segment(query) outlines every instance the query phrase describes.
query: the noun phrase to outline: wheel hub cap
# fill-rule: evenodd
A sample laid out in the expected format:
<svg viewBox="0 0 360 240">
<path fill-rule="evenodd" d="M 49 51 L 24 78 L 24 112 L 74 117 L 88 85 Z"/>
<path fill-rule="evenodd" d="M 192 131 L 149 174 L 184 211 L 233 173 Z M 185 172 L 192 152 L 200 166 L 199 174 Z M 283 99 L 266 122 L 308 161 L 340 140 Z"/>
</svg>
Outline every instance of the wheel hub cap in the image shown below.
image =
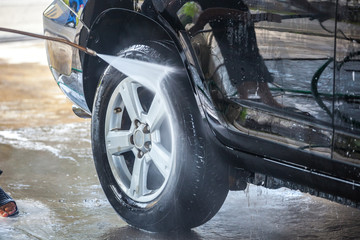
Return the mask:
<svg viewBox="0 0 360 240">
<path fill-rule="evenodd" d="M 151 136 L 150 131 L 148 125 L 143 123 L 137 122 L 135 125 L 136 127 L 133 134 L 133 143 L 135 146 L 139 151 L 139 155 L 141 156 L 150 151 L 151 147 Z"/>
<path fill-rule="evenodd" d="M 144 133 L 142 131 L 138 130 L 136 130 L 134 136 L 134 143 L 137 148 L 140 149 L 144 147 Z"/>
</svg>

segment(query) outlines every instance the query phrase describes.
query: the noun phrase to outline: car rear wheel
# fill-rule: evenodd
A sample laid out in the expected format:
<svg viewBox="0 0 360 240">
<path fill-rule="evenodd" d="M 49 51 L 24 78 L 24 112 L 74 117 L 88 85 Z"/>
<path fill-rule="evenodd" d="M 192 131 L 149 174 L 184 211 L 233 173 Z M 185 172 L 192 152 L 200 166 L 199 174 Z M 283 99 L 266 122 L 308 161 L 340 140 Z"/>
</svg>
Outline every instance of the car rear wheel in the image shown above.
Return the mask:
<svg viewBox="0 0 360 240">
<path fill-rule="evenodd" d="M 161 79 L 155 79 L 151 76 L 139 78 L 124 75 L 113 67 L 109 66 L 104 73 L 99 86 L 94 104 L 92 120 L 92 143 L 95 165 L 103 189 L 110 203 L 122 218 L 131 225 L 149 231 L 168 231 L 199 226 L 213 217 L 222 205 L 228 192 L 228 178 L 227 165 L 214 157 L 213 147 L 207 136 L 203 126 L 205 123 L 200 114 L 186 74 L 183 69 L 169 74 Z M 135 45 L 120 52 L 120 56 L 155 63 L 164 64 L 170 61 L 174 62 L 174 50 L 152 42 L 152 46 L 144 45 Z M 145 70 L 139 67 L 139 71 Z"/>
</svg>

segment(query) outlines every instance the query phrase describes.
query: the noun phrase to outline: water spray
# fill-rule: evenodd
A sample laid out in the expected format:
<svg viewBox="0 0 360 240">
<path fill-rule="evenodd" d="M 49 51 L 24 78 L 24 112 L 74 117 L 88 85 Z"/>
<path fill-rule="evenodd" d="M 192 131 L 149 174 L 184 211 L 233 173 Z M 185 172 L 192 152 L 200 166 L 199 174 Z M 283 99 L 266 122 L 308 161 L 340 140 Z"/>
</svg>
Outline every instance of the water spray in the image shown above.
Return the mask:
<svg viewBox="0 0 360 240">
<path fill-rule="evenodd" d="M 22 31 L 17 30 L 13 29 L 5 28 L 0 27 L 0 31 L 5 32 L 13 33 L 23 35 L 30 36 L 30 37 L 42 39 L 51 41 L 63 43 L 71 46 L 78 49 L 83 52 L 92 56 L 97 56 L 97 54 L 95 51 L 85 47 L 83 47 L 68 40 L 62 38 L 46 36 L 44 35 L 38 34 Z"/>
</svg>

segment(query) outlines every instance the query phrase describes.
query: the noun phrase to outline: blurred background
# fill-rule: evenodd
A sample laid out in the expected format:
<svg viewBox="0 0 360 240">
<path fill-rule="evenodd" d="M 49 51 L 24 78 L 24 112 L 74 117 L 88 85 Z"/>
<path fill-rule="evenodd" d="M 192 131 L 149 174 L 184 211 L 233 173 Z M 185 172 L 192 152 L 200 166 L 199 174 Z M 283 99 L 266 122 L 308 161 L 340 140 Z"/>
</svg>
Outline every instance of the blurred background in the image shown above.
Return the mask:
<svg viewBox="0 0 360 240">
<path fill-rule="evenodd" d="M 26 0 L 28 1 L 17 0 L 7 1 L 3 0 L 0 2 L 1 26 L 4 27 L 20 27 L 24 31 L 31 31 L 35 33 L 43 33 L 42 24 L 42 13 L 47 6 L 51 4 L 51 0 Z M 8 33 L 0 33 L 1 41 L 12 39 L 23 39 L 24 37 Z"/>
</svg>

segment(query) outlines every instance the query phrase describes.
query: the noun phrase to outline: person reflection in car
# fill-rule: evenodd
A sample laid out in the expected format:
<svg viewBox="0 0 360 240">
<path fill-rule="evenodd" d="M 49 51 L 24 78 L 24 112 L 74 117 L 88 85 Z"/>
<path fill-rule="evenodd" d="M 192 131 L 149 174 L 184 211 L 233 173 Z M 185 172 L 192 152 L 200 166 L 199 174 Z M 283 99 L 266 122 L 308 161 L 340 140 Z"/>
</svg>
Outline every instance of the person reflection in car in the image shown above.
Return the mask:
<svg viewBox="0 0 360 240">
<path fill-rule="evenodd" d="M 240 16 L 241 14 L 249 16 L 250 12 L 248 6 L 242 1 L 226 0 L 216 1 L 200 0 L 196 2 L 190 1 L 173 0 L 166 3 L 171 12 L 177 12 L 180 19 L 184 26 L 191 21 L 195 24 L 198 19 L 206 19 L 210 25 L 213 33 L 221 51 L 229 78 L 231 82 L 236 88 L 240 99 L 248 99 L 249 92 L 256 92 L 261 99 L 262 102 L 270 106 L 277 107 L 284 107 L 273 98 L 268 86 L 268 83 L 273 81 L 273 78 L 268 70 L 260 53 L 257 44 L 256 35 L 253 21 L 249 18 Z M 143 8 L 143 12 L 149 13 L 150 0 L 144 2 Z M 211 8 L 215 11 L 204 11 Z M 197 9 L 195 5 L 201 6 Z"/>
<path fill-rule="evenodd" d="M 232 18 L 228 18 L 221 16 L 217 16 L 210 24 L 214 35 L 223 56 L 226 69 L 228 73 L 230 80 L 237 89 L 239 98 L 244 99 L 248 98 L 249 91 L 256 91 L 263 103 L 275 107 L 282 107 L 273 97 L 268 87 L 268 83 L 273 81 L 273 78 L 267 68 L 257 46 L 256 34 L 253 22 L 245 17 L 238 16 L 237 19 Z M 224 8 L 240 10 L 245 13 L 249 13 L 249 7 L 242 1 L 223 0 L 221 1 L 199 1 L 203 9 L 212 8 Z"/>
</svg>

